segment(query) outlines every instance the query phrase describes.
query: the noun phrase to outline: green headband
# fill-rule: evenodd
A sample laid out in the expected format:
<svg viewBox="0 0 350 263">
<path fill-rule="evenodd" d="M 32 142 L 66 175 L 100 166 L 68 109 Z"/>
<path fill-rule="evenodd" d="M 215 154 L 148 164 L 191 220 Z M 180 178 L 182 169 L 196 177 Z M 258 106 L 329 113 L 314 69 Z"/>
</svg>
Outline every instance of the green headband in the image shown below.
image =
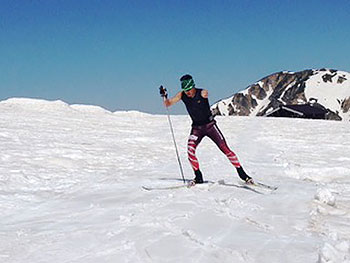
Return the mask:
<svg viewBox="0 0 350 263">
<path fill-rule="evenodd" d="M 181 86 L 183 91 L 188 91 L 195 87 L 195 83 L 194 83 L 193 79 L 187 79 L 182 81 L 181 82 Z"/>
</svg>

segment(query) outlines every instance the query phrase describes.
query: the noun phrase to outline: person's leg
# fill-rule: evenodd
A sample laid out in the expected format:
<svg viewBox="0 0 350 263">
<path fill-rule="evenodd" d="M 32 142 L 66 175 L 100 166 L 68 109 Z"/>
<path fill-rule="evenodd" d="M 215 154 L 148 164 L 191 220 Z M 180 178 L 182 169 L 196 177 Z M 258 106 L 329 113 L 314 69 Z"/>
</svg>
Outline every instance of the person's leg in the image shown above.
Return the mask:
<svg viewBox="0 0 350 263">
<path fill-rule="evenodd" d="M 207 136 L 212 140 L 227 157 L 233 166 L 237 168 L 241 167 L 241 166 L 237 157 L 235 153 L 229 148 L 223 135 L 215 123 L 214 125 L 210 126 L 210 127 L 207 132 L 208 132 Z"/>
<path fill-rule="evenodd" d="M 191 133 L 188 139 L 187 147 L 188 159 L 194 171 L 195 175 L 195 180 L 194 178 L 195 183 L 203 183 L 203 180 L 201 172 L 199 169 L 199 164 L 198 160 L 196 156 L 196 149 L 203 137 L 203 136 L 200 130 L 195 128 L 192 128 Z"/>
<path fill-rule="evenodd" d="M 216 124 L 216 123 L 213 125 L 209 127 L 207 132 L 207 136 L 213 140 L 214 142 L 219 148 L 227 157 L 231 163 L 237 170 L 239 177 L 243 180 L 247 182 L 252 179 L 245 172 L 238 159 L 235 153 L 229 148 L 223 135 Z"/>
</svg>

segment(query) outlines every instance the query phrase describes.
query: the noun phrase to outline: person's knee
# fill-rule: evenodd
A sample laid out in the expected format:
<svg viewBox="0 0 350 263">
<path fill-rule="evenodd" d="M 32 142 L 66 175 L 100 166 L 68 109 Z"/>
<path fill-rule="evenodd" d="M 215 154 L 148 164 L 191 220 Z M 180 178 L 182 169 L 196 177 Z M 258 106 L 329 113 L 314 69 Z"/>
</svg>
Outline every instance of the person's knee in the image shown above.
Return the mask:
<svg viewBox="0 0 350 263">
<path fill-rule="evenodd" d="M 231 152 L 231 151 L 227 145 L 228 144 L 224 143 L 219 146 L 219 147 L 221 151 L 225 154 L 227 154 Z"/>
</svg>

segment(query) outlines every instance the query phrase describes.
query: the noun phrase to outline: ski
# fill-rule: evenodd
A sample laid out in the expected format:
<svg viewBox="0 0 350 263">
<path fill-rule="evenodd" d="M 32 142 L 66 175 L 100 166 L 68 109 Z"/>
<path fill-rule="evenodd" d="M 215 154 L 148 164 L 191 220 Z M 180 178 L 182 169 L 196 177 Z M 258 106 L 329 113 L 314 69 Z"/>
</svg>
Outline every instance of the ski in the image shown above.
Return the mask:
<svg viewBox="0 0 350 263">
<path fill-rule="evenodd" d="M 227 183 L 223 180 L 219 180 L 217 183 L 220 185 L 234 187 L 247 190 L 254 192 L 258 194 L 265 194 L 265 193 L 254 188 L 259 188 L 267 190 L 271 190 L 267 192 L 272 192 L 278 189 L 279 188 L 275 186 L 271 186 L 260 182 L 254 182 L 254 184 L 241 184 Z M 149 191 L 156 190 L 168 190 L 186 188 L 191 188 L 195 186 L 196 186 L 191 180 L 187 181 L 186 182 L 186 183 L 180 185 L 160 186 L 142 186 L 142 189 Z M 206 181 L 202 184 L 197 184 L 197 185 L 198 186 L 208 184 L 214 184 L 215 182 L 210 181 Z"/>
<path fill-rule="evenodd" d="M 142 186 L 143 189 L 148 191 L 155 190 L 169 190 L 183 188 L 191 188 L 197 185 L 209 184 L 213 184 L 214 182 L 209 181 L 205 181 L 201 184 L 196 184 L 191 180 L 185 183 L 180 185 L 164 186 L 156 186 L 154 187 Z"/>
<path fill-rule="evenodd" d="M 252 185 L 260 187 L 274 191 L 278 189 L 278 187 L 276 186 L 272 186 L 259 182 L 254 182 Z"/>
<path fill-rule="evenodd" d="M 162 187 L 154 187 L 142 186 L 143 189 L 148 191 L 155 190 L 167 190 L 183 188 L 189 188 L 193 186 L 189 184 L 183 184 L 181 185 L 168 186 Z"/>
<path fill-rule="evenodd" d="M 234 187 L 247 190 L 251 191 L 258 194 L 264 194 L 264 193 L 257 190 L 252 187 L 249 187 L 251 186 L 247 184 L 241 185 L 231 183 L 227 183 L 223 180 L 219 180 L 218 183 L 219 185 L 226 186 Z"/>
</svg>

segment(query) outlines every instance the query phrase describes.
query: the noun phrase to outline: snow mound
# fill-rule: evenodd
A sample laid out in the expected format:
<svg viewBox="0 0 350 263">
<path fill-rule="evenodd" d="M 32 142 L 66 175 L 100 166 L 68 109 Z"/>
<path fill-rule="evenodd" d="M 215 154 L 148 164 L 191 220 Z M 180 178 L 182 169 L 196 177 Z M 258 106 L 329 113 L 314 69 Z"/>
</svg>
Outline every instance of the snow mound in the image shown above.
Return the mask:
<svg viewBox="0 0 350 263">
<path fill-rule="evenodd" d="M 88 113 L 105 113 L 110 114 L 111 112 L 107 110 L 102 107 L 93 105 L 88 105 L 76 104 L 72 104 L 74 105 L 70 105 L 70 107 L 78 111 Z"/>
<path fill-rule="evenodd" d="M 38 111 L 50 111 L 65 110 L 69 110 L 69 105 L 66 103 L 60 100 L 50 101 L 41 99 L 23 98 L 11 98 L 0 102 L 0 106 L 5 107 L 14 111 L 17 109 L 19 110 Z"/>
<path fill-rule="evenodd" d="M 335 244 L 331 244 L 327 242 L 324 245 L 320 250 L 318 263 L 350 263 L 350 245 L 349 241 L 342 241 L 340 242 Z"/>
<path fill-rule="evenodd" d="M 315 194 L 315 199 L 322 203 L 326 204 L 330 206 L 335 206 L 336 200 L 335 196 L 332 193 L 329 189 L 318 189 L 316 195 Z"/>
<path fill-rule="evenodd" d="M 0 108 L 5 112 L 16 112 L 27 115 L 35 112 L 40 114 L 51 113 L 58 116 L 64 116 L 64 114 L 75 115 L 79 116 L 79 114 L 77 113 L 93 115 L 91 114 L 103 116 L 102 115 L 110 114 L 110 116 L 119 117 L 126 119 L 133 119 L 146 118 L 159 117 L 159 116 L 133 110 L 127 111 L 119 111 L 111 112 L 100 106 L 95 105 L 75 104 L 71 105 L 61 100 L 56 100 L 52 101 L 48 100 L 32 98 L 10 98 L 6 100 L 0 101 Z"/>
<path fill-rule="evenodd" d="M 113 114 L 117 115 L 115 116 L 124 117 L 122 116 L 129 117 L 136 117 L 134 118 L 141 117 L 149 117 L 156 116 L 151 114 L 138 111 L 131 110 L 129 111 L 115 111 Z"/>
</svg>

